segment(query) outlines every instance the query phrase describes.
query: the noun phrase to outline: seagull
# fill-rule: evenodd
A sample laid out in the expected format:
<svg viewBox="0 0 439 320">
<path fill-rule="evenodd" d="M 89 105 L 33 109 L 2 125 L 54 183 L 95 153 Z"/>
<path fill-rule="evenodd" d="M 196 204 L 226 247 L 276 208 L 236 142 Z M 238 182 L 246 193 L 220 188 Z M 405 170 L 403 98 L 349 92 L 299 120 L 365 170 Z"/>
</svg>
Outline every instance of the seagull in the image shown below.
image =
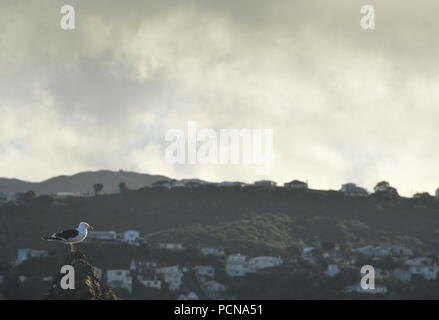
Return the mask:
<svg viewBox="0 0 439 320">
<path fill-rule="evenodd" d="M 87 222 L 81 222 L 76 229 L 70 229 L 59 232 L 52 235 L 48 237 L 42 237 L 43 240 L 50 241 L 57 241 L 62 242 L 69 245 L 70 251 L 73 252 L 74 250 L 73 244 L 81 242 L 87 237 L 88 231 L 94 230 L 94 227 L 90 226 Z"/>
</svg>

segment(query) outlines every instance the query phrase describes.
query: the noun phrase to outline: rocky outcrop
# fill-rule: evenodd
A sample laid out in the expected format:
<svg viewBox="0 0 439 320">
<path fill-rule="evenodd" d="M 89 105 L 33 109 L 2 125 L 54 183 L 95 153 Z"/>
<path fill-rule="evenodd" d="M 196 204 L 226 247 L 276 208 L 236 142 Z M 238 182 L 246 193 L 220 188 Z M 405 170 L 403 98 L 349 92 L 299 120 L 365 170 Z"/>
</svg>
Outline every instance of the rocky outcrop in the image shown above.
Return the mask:
<svg viewBox="0 0 439 320">
<path fill-rule="evenodd" d="M 62 265 L 71 265 L 75 272 L 75 284 L 74 289 L 65 289 L 61 288 L 60 281 L 66 275 L 59 273 L 57 276 L 47 297 L 50 300 L 117 300 L 119 299 L 111 289 L 101 283 L 95 275 L 93 266 L 87 261 L 85 255 L 78 251 L 76 251 L 69 254 Z"/>
</svg>

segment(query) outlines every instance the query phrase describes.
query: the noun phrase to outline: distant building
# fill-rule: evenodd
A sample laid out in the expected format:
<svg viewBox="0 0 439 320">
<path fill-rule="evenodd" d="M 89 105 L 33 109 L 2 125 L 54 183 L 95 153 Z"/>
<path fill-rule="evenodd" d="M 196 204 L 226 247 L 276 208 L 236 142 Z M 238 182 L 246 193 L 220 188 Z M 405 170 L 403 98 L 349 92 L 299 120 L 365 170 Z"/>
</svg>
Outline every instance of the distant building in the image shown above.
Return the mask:
<svg viewBox="0 0 439 320">
<path fill-rule="evenodd" d="M 223 295 L 226 289 L 226 286 L 214 280 L 209 280 L 211 281 L 206 281 L 203 285 L 203 289 L 206 294 L 209 298 L 214 299 L 219 297 Z"/>
<path fill-rule="evenodd" d="M 128 290 L 131 294 L 132 290 L 132 277 L 129 270 L 108 270 L 107 273 L 107 285 L 112 288 L 120 288 Z"/>
<path fill-rule="evenodd" d="M 404 264 L 408 267 L 408 271 L 413 275 L 421 276 L 422 277 L 427 280 L 436 280 L 438 271 L 437 264 L 436 262 L 429 258 L 420 257 L 420 258 L 411 259 L 406 261 Z"/>
<path fill-rule="evenodd" d="M 335 277 L 336 275 L 340 273 L 340 271 L 338 267 L 338 265 L 334 264 L 329 264 L 327 267 L 327 271 L 326 269 L 325 274 L 331 277 Z"/>
<path fill-rule="evenodd" d="M 249 273 L 255 272 L 256 270 L 254 266 L 249 264 L 246 257 L 239 254 L 235 255 L 231 255 L 227 258 L 226 263 L 225 271 L 229 276 L 234 277 L 240 277 L 245 276 Z"/>
<path fill-rule="evenodd" d="M 245 183 L 241 182 L 236 182 L 226 181 L 222 181 L 224 182 L 216 183 L 215 186 L 220 187 L 242 187 L 246 185 Z"/>
<path fill-rule="evenodd" d="M 343 184 L 340 191 L 341 192 L 346 195 L 350 196 L 367 197 L 369 194 L 365 188 L 360 187 L 353 183 L 346 183 L 348 184 Z"/>
<path fill-rule="evenodd" d="M 183 244 L 179 243 L 158 243 L 158 247 L 162 249 L 171 250 L 183 250 L 184 248 Z"/>
<path fill-rule="evenodd" d="M 140 236 L 140 232 L 133 230 L 129 230 L 122 232 L 122 239 L 123 241 L 131 244 L 136 243 L 139 241 Z"/>
<path fill-rule="evenodd" d="M 179 289 L 180 289 L 181 283 L 182 285 L 183 274 L 182 270 L 180 270 L 179 266 L 170 266 L 168 267 L 164 267 L 156 269 L 157 274 L 161 275 L 163 277 L 163 281 L 167 284 L 168 284 L 168 289 L 171 291 L 175 291 Z"/>
<path fill-rule="evenodd" d="M 161 180 L 156 182 L 151 185 L 152 188 L 165 188 L 170 189 L 176 186 L 176 185 L 178 181 L 173 179 L 169 180 Z"/>
<path fill-rule="evenodd" d="M 138 274 L 137 279 L 144 287 L 148 288 L 161 289 L 162 287 L 162 281 L 158 279 L 155 278 L 155 277 L 151 279 L 143 275 L 139 275 Z"/>
<path fill-rule="evenodd" d="M 214 278 L 215 276 L 215 268 L 212 266 L 194 266 L 195 274 L 198 277 L 207 277 Z"/>
<path fill-rule="evenodd" d="M 362 254 L 363 255 L 371 257 L 385 257 L 390 256 L 391 252 L 391 249 L 387 247 L 377 246 L 365 246 L 367 247 L 357 248 L 359 249 L 354 249 L 353 252 Z"/>
<path fill-rule="evenodd" d="M 133 273 L 142 272 L 146 270 L 152 270 L 156 268 L 157 266 L 157 262 L 145 260 L 132 260 L 130 265 L 130 269 Z"/>
<path fill-rule="evenodd" d="M 284 184 L 285 189 L 286 188 L 295 189 L 308 189 L 308 184 L 305 182 L 303 182 L 298 180 L 294 180 L 292 181 Z"/>
<path fill-rule="evenodd" d="M 257 257 L 252 258 L 249 260 L 249 264 L 255 268 L 253 269 L 259 270 L 267 268 L 271 268 L 279 266 L 283 264 L 283 262 L 282 258 L 278 257 L 268 256 L 259 256 Z"/>
<path fill-rule="evenodd" d="M 401 281 L 410 281 L 412 277 L 412 274 L 408 271 L 402 268 L 398 268 L 390 272 L 390 277 L 397 279 Z"/>
<path fill-rule="evenodd" d="M 114 231 L 90 231 L 88 234 L 88 235 L 87 239 L 92 240 L 103 240 L 112 241 L 117 239 L 117 233 Z"/>
<path fill-rule="evenodd" d="M 407 257 L 412 256 L 414 252 L 409 248 L 405 246 L 401 245 L 394 245 L 390 248 L 392 255 L 400 257 Z"/>
<path fill-rule="evenodd" d="M 259 187 L 264 187 L 269 188 L 276 187 L 277 183 L 273 181 L 267 180 L 259 180 L 261 181 L 256 181 L 254 182 L 254 186 Z"/>
<path fill-rule="evenodd" d="M 31 258 L 36 258 L 47 257 L 48 255 L 48 251 L 44 250 L 24 249 L 18 249 L 17 252 L 17 258 L 15 262 L 15 265 L 18 265 L 27 260 Z"/>
<path fill-rule="evenodd" d="M 79 192 L 57 192 L 56 194 L 55 192 L 55 197 L 59 199 L 62 199 L 74 197 L 79 197 L 83 195 Z"/>
<path fill-rule="evenodd" d="M 213 255 L 217 256 L 224 255 L 225 253 L 224 249 L 220 248 L 205 247 L 201 247 L 200 250 L 203 255 Z"/>
</svg>

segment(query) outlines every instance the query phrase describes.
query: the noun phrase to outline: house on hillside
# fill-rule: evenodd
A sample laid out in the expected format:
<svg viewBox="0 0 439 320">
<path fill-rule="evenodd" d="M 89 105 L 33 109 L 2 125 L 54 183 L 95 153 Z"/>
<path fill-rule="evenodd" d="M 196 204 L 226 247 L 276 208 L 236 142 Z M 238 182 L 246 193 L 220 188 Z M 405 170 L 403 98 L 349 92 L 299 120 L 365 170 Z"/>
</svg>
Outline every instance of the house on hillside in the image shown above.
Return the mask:
<svg viewBox="0 0 439 320">
<path fill-rule="evenodd" d="M 162 249 L 171 250 L 183 250 L 184 248 L 183 244 L 181 243 L 159 243 L 157 244 L 158 248 Z"/>
<path fill-rule="evenodd" d="M 114 231 L 90 231 L 87 238 L 88 240 L 97 241 L 115 241 L 117 238 L 117 233 Z"/>
<path fill-rule="evenodd" d="M 224 249 L 220 248 L 206 247 L 201 247 L 200 250 L 203 255 L 211 255 L 218 256 L 225 255 L 225 253 Z"/>
<path fill-rule="evenodd" d="M 214 278 L 215 276 L 215 268 L 212 266 L 205 266 L 199 265 L 194 267 L 195 275 L 198 277 L 196 278 L 205 277 Z"/>
<path fill-rule="evenodd" d="M 376 246 L 366 246 L 364 247 L 352 250 L 353 252 L 361 254 L 366 256 L 373 257 L 386 257 L 390 256 L 392 250 L 388 247 Z"/>
<path fill-rule="evenodd" d="M 154 270 L 157 266 L 157 262 L 146 260 L 137 260 L 133 259 L 130 264 L 130 269 L 133 274 L 134 274 L 149 270 Z"/>
<path fill-rule="evenodd" d="M 235 254 L 237 255 L 231 255 L 227 258 L 226 263 L 225 271 L 229 276 L 234 277 L 240 277 L 245 276 L 249 273 L 251 273 L 256 272 L 256 271 L 255 267 L 247 262 L 247 260 L 246 256 L 243 256 L 239 254 Z"/>
<path fill-rule="evenodd" d="M 271 268 L 279 266 L 283 264 L 283 262 L 282 258 L 278 257 L 268 256 L 260 256 L 249 259 L 249 264 L 256 270 L 261 270 L 267 268 Z"/>
<path fill-rule="evenodd" d="M 112 288 L 120 288 L 128 290 L 131 294 L 132 290 L 132 277 L 130 273 L 130 270 L 120 269 L 118 270 L 108 270 L 107 273 L 107 285 Z"/>
<path fill-rule="evenodd" d="M 79 192 L 56 192 L 55 194 L 55 198 L 59 199 L 63 199 L 75 197 L 80 197 L 83 195 Z"/>
<path fill-rule="evenodd" d="M 284 184 L 285 189 L 286 188 L 293 189 L 308 189 L 308 184 L 305 182 L 297 180 L 293 180 L 293 181 Z"/>
<path fill-rule="evenodd" d="M 242 182 L 236 182 L 226 181 L 222 181 L 224 182 L 216 183 L 215 186 L 218 187 L 244 187 L 246 184 Z"/>
<path fill-rule="evenodd" d="M 139 243 L 140 237 L 140 232 L 133 230 L 128 230 L 121 233 L 121 240 L 124 242 L 131 244 Z"/>
<path fill-rule="evenodd" d="M 412 274 L 408 271 L 402 268 L 398 268 L 390 272 L 390 277 L 402 281 L 410 281 L 412 277 Z"/>
<path fill-rule="evenodd" d="M 151 185 L 152 188 L 165 188 L 170 189 L 176 186 L 176 185 L 178 181 L 173 179 L 169 180 L 161 180 L 156 182 Z"/>
<path fill-rule="evenodd" d="M 401 245 L 397 244 L 399 245 L 394 245 L 390 247 L 391 253 L 393 256 L 402 257 L 409 257 L 413 255 L 414 254 L 413 250 L 405 246 Z"/>
<path fill-rule="evenodd" d="M 335 277 L 338 273 L 339 275 L 340 271 L 338 267 L 338 265 L 334 264 L 328 264 L 327 269 L 325 272 L 326 275 L 330 277 Z"/>
<path fill-rule="evenodd" d="M 184 275 L 182 270 L 180 270 L 179 266 L 170 266 L 168 267 L 164 267 L 156 269 L 157 274 L 162 276 L 164 282 L 168 285 L 168 289 L 171 291 L 175 291 L 179 289 L 182 283 L 182 280 Z"/>
<path fill-rule="evenodd" d="M 367 197 L 369 194 L 365 188 L 360 187 L 353 183 L 345 183 L 347 184 L 343 184 L 340 190 L 340 192 L 348 196 L 365 197 Z"/>
<path fill-rule="evenodd" d="M 430 258 L 421 257 L 413 259 L 407 260 L 404 264 L 408 267 L 408 271 L 413 275 L 421 276 L 422 277 L 426 280 L 436 280 L 438 271 L 437 264 L 434 260 Z"/>
<path fill-rule="evenodd" d="M 254 186 L 259 187 L 271 188 L 276 187 L 277 183 L 273 181 L 269 180 L 259 180 L 261 181 L 256 181 L 254 182 Z"/>
<path fill-rule="evenodd" d="M 15 262 L 15 265 L 18 265 L 27 260 L 31 258 L 36 258 L 47 257 L 48 255 L 48 251 L 44 250 L 39 250 L 29 249 L 25 248 L 27 249 L 18 249 L 17 252 L 17 258 Z"/>
<path fill-rule="evenodd" d="M 222 296 L 226 290 L 226 286 L 223 284 L 214 280 L 210 280 L 203 283 L 203 289 L 207 296 L 211 299 L 216 299 Z"/>
</svg>

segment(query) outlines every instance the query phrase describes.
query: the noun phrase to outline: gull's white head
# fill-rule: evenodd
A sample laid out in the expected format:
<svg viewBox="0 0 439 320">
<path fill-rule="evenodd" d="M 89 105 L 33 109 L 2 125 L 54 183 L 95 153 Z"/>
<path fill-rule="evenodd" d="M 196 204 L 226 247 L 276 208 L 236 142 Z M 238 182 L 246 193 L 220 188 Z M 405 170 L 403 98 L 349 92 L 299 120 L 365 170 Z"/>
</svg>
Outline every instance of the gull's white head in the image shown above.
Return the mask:
<svg viewBox="0 0 439 320">
<path fill-rule="evenodd" d="M 90 230 L 88 231 L 94 230 L 94 227 L 90 226 L 87 222 L 82 222 L 80 223 L 78 228 L 84 230 Z"/>
</svg>

